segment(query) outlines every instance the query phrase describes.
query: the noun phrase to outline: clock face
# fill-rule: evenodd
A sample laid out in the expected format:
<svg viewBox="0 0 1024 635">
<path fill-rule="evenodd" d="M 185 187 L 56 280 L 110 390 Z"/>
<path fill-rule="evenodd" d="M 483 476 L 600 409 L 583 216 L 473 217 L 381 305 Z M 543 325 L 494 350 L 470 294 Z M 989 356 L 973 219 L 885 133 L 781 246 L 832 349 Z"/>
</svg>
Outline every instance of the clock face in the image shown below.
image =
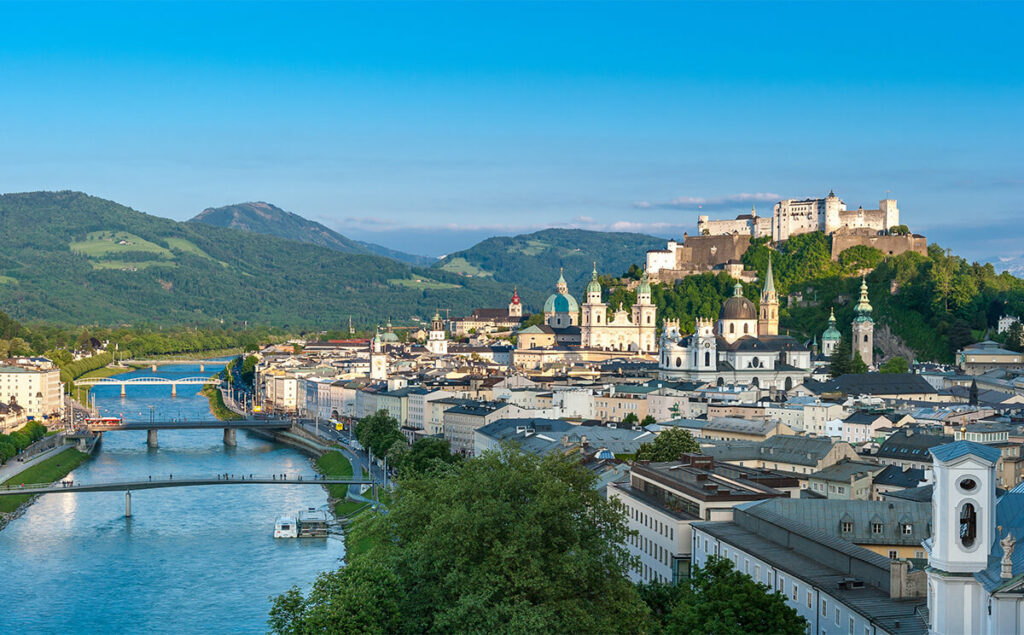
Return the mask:
<svg viewBox="0 0 1024 635">
<path fill-rule="evenodd" d="M 704 348 L 710 348 L 711 344 L 710 342 L 705 342 L 704 346 L 706 347 Z"/>
</svg>

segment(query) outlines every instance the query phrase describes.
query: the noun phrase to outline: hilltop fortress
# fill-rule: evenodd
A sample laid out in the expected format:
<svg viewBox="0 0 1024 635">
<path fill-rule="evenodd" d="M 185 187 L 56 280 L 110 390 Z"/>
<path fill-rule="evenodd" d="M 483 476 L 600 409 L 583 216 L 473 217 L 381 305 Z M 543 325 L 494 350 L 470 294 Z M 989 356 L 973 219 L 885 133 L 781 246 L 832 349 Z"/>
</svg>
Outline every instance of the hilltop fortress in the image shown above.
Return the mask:
<svg viewBox="0 0 1024 635">
<path fill-rule="evenodd" d="M 836 261 L 842 251 L 856 245 L 862 245 L 878 249 L 886 255 L 897 255 L 906 251 L 913 251 L 926 255 L 928 245 L 924 236 L 890 231 L 900 225 L 899 210 L 895 199 L 881 199 L 877 209 L 847 209 L 846 203 L 831 191 L 826 198 L 788 199 L 775 203 L 771 216 L 759 217 L 754 209 L 731 220 L 710 220 L 706 214 L 698 217 L 698 236 L 684 235 L 684 242 L 669 241 L 666 249 L 647 251 L 647 270 L 652 279 L 667 281 L 705 271 L 722 270 L 739 279 L 747 279 L 740 260 L 750 244 L 751 239 L 770 237 L 772 242 L 780 242 L 796 235 L 820 231 L 832 237 L 832 259 Z"/>
</svg>

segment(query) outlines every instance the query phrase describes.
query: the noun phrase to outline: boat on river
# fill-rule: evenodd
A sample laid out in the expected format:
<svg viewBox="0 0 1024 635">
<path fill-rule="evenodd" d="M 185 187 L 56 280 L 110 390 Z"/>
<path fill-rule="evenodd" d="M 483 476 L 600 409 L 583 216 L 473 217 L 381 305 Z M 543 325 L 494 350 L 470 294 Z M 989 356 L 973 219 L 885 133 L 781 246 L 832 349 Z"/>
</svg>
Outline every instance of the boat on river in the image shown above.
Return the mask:
<svg viewBox="0 0 1024 635">
<path fill-rule="evenodd" d="M 275 520 L 274 538 L 294 538 L 298 537 L 298 529 L 296 517 L 288 516 L 280 516 Z"/>
</svg>

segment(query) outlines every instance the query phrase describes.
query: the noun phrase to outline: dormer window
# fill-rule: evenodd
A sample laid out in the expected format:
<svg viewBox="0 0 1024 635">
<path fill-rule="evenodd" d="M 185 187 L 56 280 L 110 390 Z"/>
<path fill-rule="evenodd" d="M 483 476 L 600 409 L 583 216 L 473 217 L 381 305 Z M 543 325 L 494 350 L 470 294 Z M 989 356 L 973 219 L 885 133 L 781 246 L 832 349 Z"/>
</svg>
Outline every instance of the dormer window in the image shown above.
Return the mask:
<svg viewBox="0 0 1024 635">
<path fill-rule="evenodd" d="M 875 522 L 876 523 L 872 523 L 872 533 L 875 534 L 882 534 L 883 532 L 883 525 L 884 524 Z"/>
<path fill-rule="evenodd" d="M 913 525 L 908 523 L 902 523 L 901 526 L 901 533 L 904 535 L 912 535 L 913 531 Z"/>
<path fill-rule="evenodd" d="M 851 533 L 853 530 L 853 522 L 849 521 L 843 521 L 841 524 L 841 531 L 844 533 Z"/>
</svg>

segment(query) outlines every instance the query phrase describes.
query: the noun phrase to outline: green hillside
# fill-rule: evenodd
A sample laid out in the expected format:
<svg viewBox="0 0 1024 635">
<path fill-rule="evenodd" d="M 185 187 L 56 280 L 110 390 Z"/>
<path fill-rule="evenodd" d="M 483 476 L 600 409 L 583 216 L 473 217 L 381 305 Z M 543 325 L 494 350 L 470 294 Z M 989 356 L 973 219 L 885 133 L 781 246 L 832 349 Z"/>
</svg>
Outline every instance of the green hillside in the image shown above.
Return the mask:
<svg viewBox="0 0 1024 635">
<path fill-rule="evenodd" d="M 218 227 L 239 229 L 261 234 L 279 237 L 331 248 L 345 253 L 383 256 L 409 264 L 428 266 L 434 262 L 432 258 L 404 253 L 371 243 L 351 239 L 336 232 L 319 223 L 264 202 L 250 202 L 215 208 L 208 208 L 189 221 Z"/>
<path fill-rule="evenodd" d="M 549 293 L 557 281 L 559 268 L 564 267 L 565 277 L 573 294 L 578 296 L 589 278 L 594 261 L 602 273 L 617 273 L 625 270 L 633 263 L 644 263 L 649 249 L 663 249 L 666 243 L 665 239 L 642 234 L 601 232 L 572 229 L 549 229 L 525 235 L 489 238 L 468 249 L 448 255 L 435 264 L 434 268 L 468 277 L 491 278 L 496 281 L 529 289 L 538 289 Z"/>
<path fill-rule="evenodd" d="M 436 269 L 417 269 L 381 256 L 343 253 L 337 250 L 239 230 L 173 221 L 139 212 L 115 203 L 75 191 L 0 194 L 0 308 L 19 320 L 87 324 L 147 323 L 161 324 L 259 324 L 294 327 L 330 327 L 347 323 L 350 313 L 357 324 L 373 324 L 391 316 L 400 321 L 414 315 L 429 316 L 438 307 L 460 312 L 505 301 L 507 289 L 487 278 L 468 278 Z"/>
</svg>

